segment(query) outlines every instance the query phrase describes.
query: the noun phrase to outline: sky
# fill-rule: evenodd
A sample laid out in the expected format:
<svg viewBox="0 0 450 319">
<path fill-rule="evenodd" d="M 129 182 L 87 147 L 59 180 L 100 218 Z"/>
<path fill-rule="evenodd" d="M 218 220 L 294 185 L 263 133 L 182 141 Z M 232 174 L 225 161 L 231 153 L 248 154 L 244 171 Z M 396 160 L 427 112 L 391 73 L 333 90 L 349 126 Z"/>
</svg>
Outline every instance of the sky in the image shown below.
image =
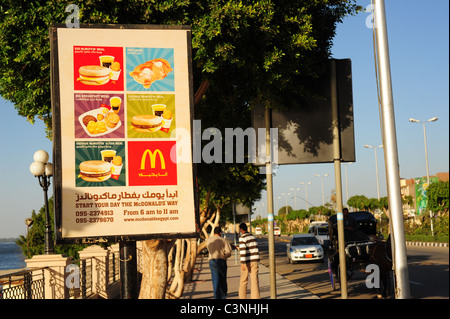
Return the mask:
<svg viewBox="0 0 450 319">
<path fill-rule="evenodd" d="M 426 167 L 422 124 L 408 122 L 409 117 L 424 121 L 434 117 L 440 118 L 435 122 L 426 124 L 428 158 L 430 175 L 449 171 L 449 0 L 435 0 L 431 2 L 415 0 L 386 1 L 386 14 L 388 33 L 397 142 L 399 155 L 400 177 L 405 179 L 426 176 Z M 375 146 L 382 144 L 375 72 L 372 29 L 367 27 L 366 22 L 371 13 L 364 12 L 346 18 L 338 27 L 332 50 L 332 56 L 338 59 L 351 58 L 352 64 L 355 146 L 356 162 L 342 165 L 342 186 L 344 206 L 348 196 L 361 195 L 371 198 L 377 198 L 377 188 L 374 149 L 364 148 L 365 144 Z M 44 204 L 44 193 L 37 180 L 29 171 L 35 151 L 42 149 L 49 153 L 52 162 L 52 142 L 47 139 L 43 123 L 39 120 L 33 125 L 17 114 L 13 104 L 0 98 L 0 108 L 2 112 L 0 119 L 0 146 L 3 154 L 0 158 L 1 175 L 0 194 L 0 238 L 16 237 L 26 234 L 25 218 L 31 217 L 32 210 L 38 211 Z M 323 194 L 325 202 L 329 202 L 334 185 L 334 166 L 331 162 L 326 164 L 281 165 L 273 178 L 274 211 L 287 204 L 296 209 L 306 208 L 306 189 L 300 182 L 309 183 L 307 190 L 309 207 L 322 205 L 322 178 L 324 189 Z M 380 197 L 387 196 L 383 148 L 377 150 Z M 256 214 L 267 218 L 267 197 L 264 191 L 261 200 L 255 204 Z M 370 0 L 357 2 L 364 7 L 370 6 Z M 325 177 L 315 177 L 321 175 L 330 174 Z M 54 193 L 50 189 L 49 196 Z"/>
</svg>

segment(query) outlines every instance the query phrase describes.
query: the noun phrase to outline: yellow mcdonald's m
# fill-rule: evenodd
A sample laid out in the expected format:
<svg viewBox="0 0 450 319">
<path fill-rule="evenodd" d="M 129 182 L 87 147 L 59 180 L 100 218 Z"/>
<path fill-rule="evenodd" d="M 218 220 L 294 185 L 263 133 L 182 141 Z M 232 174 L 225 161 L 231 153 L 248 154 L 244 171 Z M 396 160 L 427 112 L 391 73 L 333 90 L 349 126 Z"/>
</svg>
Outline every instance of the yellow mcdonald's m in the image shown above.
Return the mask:
<svg viewBox="0 0 450 319">
<path fill-rule="evenodd" d="M 165 162 L 164 157 L 159 149 L 158 149 L 153 152 L 151 150 L 147 149 L 143 154 L 141 160 L 141 165 L 140 169 L 143 170 L 145 169 L 145 164 L 147 156 L 148 155 L 150 159 L 150 166 L 153 170 L 155 167 L 156 155 L 159 155 L 159 157 L 161 165 L 161 169 L 165 169 Z"/>
</svg>

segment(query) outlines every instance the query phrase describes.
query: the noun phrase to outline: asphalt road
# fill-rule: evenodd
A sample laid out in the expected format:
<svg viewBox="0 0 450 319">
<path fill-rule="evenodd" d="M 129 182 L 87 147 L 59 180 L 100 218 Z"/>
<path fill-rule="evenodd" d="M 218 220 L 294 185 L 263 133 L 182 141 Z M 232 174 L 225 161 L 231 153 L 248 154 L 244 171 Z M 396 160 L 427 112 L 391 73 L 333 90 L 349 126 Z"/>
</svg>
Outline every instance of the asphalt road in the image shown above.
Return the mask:
<svg viewBox="0 0 450 319">
<path fill-rule="evenodd" d="M 407 254 L 410 283 L 411 297 L 415 299 L 449 299 L 449 249 L 442 247 L 427 247 L 407 246 Z M 328 271 L 327 262 L 302 262 L 294 264 L 289 264 L 286 252 L 286 244 L 289 238 L 284 236 L 275 239 L 275 252 L 276 272 L 307 290 L 324 299 L 340 299 L 341 297 L 339 284 L 336 290 L 332 291 Z M 352 277 L 348 282 L 348 299 L 377 299 L 377 292 L 373 289 L 367 288 L 365 281 L 367 274 L 360 272 L 354 272 Z M 264 236 L 258 239 L 262 258 L 261 263 L 269 268 L 268 251 L 268 238 Z M 388 298 L 394 298 L 393 292 Z"/>
</svg>

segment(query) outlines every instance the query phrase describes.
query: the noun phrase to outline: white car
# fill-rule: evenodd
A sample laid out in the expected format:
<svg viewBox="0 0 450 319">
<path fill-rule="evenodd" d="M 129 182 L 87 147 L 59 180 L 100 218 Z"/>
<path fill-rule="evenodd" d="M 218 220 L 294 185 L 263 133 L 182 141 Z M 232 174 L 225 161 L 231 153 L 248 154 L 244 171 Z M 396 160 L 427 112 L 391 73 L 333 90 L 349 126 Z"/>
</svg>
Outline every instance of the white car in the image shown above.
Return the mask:
<svg viewBox="0 0 450 319">
<path fill-rule="evenodd" d="M 297 234 L 292 237 L 290 241 L 287 245 L 287 255 L 290 263 L 293 263 L 297 261 L 316 260 L 323 260 L 324 256 L 324 252 L 322 247 L 316 238 L 313 234 Z"/>
</svg>

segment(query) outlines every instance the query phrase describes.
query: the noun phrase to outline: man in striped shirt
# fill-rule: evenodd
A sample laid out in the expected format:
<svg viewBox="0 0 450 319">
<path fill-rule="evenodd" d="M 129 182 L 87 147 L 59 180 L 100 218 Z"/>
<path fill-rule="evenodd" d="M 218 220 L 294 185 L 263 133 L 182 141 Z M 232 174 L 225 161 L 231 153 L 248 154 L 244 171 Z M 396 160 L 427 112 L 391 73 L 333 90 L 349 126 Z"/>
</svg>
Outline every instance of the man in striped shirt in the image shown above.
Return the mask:
<svg viewBox="0 0 450 319">
<path fill-rule="evenodd" d="M 248 276 L 250 273 L 251 283 L 251 299 L 260 299 L 259 284 L 258 274 L 260 257 L 257 242 L 255 236 L 247 231 L 247 226 L 244 222 L 239 225 L 239 229 L 241 234 L 239 241 L 239 246 L 241 266 L 241 272 L 239 292 L 239 299 L 247 299 L 247 294 Z"/>
</svg>

